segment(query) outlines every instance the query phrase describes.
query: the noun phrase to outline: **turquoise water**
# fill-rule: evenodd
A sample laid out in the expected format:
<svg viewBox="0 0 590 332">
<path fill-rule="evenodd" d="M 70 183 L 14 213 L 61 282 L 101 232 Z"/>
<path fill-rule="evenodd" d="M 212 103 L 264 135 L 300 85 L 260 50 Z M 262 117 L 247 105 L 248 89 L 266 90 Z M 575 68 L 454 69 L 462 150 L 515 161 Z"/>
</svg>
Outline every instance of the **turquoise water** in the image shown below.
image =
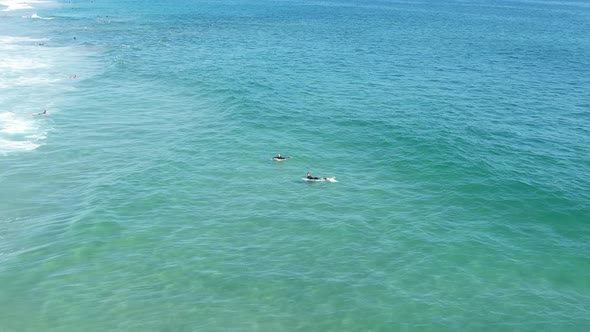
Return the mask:
<svg viewBox="0 0 590 332">
<path fill-rule="evenodd" d="M 0 331 L 590 331 L 590 26 L 590 5 L 584 1 L 419 1 L 193 0 L 140 2 L 131 0 L 86 2 L 28 2 L 28 8 L 0 11 Z M 335 176 L 339 182 L 308 183 L 302 180 L 308 170 L 317 176 Z M 284 163 L 270 160 L 276 152 L 293 157 Z"/>
</svg>

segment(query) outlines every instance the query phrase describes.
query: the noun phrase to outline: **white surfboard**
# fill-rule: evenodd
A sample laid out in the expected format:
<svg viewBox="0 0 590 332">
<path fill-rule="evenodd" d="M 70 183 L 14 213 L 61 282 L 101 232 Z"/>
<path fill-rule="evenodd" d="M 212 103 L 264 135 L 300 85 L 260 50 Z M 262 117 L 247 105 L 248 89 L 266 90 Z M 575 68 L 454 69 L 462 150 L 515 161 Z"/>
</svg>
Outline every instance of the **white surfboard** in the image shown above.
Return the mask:
<svg viewBox="0 0 590 332">
<path fill-rule="evenodd" d="M 281 158 L 273 157 L 272 160 L 277 161 L 285 161 L 291 158 L 292 157 L 285 157 Z"/>
<path fill-rule="evenodd" d="M 338 182 L 335 177 L 324 177 L 322 178 L 316 179 L 302 178 L 303 180 L 311 182 Z"/>
</svg>

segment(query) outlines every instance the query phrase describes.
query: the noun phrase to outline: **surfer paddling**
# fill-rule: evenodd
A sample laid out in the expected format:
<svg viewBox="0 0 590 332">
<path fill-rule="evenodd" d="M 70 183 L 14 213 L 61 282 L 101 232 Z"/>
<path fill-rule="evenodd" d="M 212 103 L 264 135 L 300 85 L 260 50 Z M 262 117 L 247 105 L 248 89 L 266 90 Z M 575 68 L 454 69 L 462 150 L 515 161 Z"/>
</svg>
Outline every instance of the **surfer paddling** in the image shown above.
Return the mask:
<svg viewBox="0 0 590 332">
<path fill-rule="evenodd" d="M 307 172 L 306 178 L 310 180 L 320 180 L 320 178 L 318 177 L 313 177 L 310 172 Z M 322 178 L 325 179 L 327 178 Z"/>
<path fill-rule="evenodd" d="M 306 177 L 302 180 L 315 182 L 319 181 L 320 182 L 326 181 L 331 182 L 339 182 L 334 178 L 336 177 L 315 177 L 309 172 L 307 172 Z"/>
<path fill-rule="evenodd" d="M 279 153 L 274 157 L 272 158 L 273 160 L 278 161 L 283 161 L 288 159 L 291 157 L 284 157 Z"/>
</svg>

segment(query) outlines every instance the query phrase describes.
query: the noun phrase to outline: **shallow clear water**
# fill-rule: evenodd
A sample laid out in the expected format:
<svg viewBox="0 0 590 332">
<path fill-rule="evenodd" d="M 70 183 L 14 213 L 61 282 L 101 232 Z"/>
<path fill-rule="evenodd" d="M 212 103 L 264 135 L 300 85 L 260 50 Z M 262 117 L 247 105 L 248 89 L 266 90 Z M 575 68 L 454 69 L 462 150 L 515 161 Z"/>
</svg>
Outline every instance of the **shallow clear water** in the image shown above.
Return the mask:
<svg viewBox="0 0 590 332">
<path fill-rule="evenodd" d="M 31 7 L 0 12 L 0 331 L 277 331 L 518 330 L 584 331 L 590 329 L 590 85 L 590 5 L 581 1 L 434 1 L 211 1 L 139 2 L 125 0 L 114 2 L 29 3 Z M 335 176 L 339 182 L 308 183 L 302 180 L 308 170 L 318 176 Z M 276 152 L 293 157 L 284 163 L 270 160 Z"/>
</svg>

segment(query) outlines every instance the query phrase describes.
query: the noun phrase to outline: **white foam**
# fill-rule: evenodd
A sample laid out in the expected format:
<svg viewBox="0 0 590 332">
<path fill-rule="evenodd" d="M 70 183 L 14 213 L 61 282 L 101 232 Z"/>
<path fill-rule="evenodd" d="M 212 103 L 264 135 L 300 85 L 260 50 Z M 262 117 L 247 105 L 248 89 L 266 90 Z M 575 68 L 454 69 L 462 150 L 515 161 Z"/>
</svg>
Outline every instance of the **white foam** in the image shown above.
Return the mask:
<svg viewBox="0 0 590 332">
<path fill-rule="evenodd" d="M 63 53 L 69 50 L 65 48 L 39 47 L 39 42 L 44 42 L 49 39 L 43 38 L 15 37 L 8 36 L 0 36 L 0 88 L 12 88 L 20 86 L 35 86 L 48 85 L 56 82 L 65 80 L 69 73 L 62 72 L 59 68 L 60 63 L 64 56 Z"/>
<path fill-rule="evenodd" d="M 43 68 L 47 67 L 47 64 L 42 61 L 37 50 L 39 50 L 38 45 L 21 45 L 22 42 L 29 43 L 44 41 L 47 39 L 39 39 L 23 37 L 0 36 L 0 51 L 6 51 L 1 53 L 0 54 L 0 69 L 19 70 L 23 70 Z M 27 57 L 27 55 L 35 55 L 35 57 Z"/>
<path fill-rule="evenodd" d="M 30 9 L 35 8 L 34 6 L 42 4 L 51 4 L 55 3 L 53 1 L 33 0 L 25 0 L 27 1 L 19 0 L 1 0 L 0 5 L 7 7 L 1 11 L 12 11 L 26 9 Z"/>
<path fill-rule="evenodd" d="M 0 154 L 5 154 L 18 151 L 27 151 L 35 149 L 40 146 L 40 141 L 46 138 L 46 131 L 39 122 L 39 118 L 32 117 L 30 114 L 18 114 L 11 112 L 2 112 L 0 115 Z"/>
<path fill-rule="evenodd" d="M 36 130 L 38 128 L 32 120 L 16 114 L 11 112 L 0 113 L 0 133 L 13 134 L 21 134 L 30 133 Z"/>
<path fill-rule="evenodd" d="M 2 80 L 0 77 L 0 88 L 7 89 L 7 88 L 22 87 L 40 86 L 53 84 L 60 81 L 67 81 L 67 75 L 62 78 L 54 78 L 34 76 L 22 76 L 20 77 L 9 80 Z M 68 90 L 71 88 L 66 87 L 62 87 L 61 90 Z"/>
<path fill-rule="evenodd" d="M 0 1 L 0 5 L 1 5 L 8 7 L 2 10 L 4 11 L 11 11 L 25 9 L 29 9 L 33 8 L 28 4 L 21 1 L 10 1 L 6 0 L 4 1 Z"/>
<path fill-rule="evenodd" d="M 30 135 L 26 136 L 26 138 L 35 141 L 39 140 L 43 140 L 47 137 L 45 133 L 40 134 Z"/>
<path fill-rule="evenodd" d="M 35 19 L 51 20 L 54 18 L 48 18 L 39 16 L 37 13 L 34 13 L 34 14 L 30 16 L 30 18 Z M 26 16 L 24 16 L 24 18 L 29 18 Z"/>
<path fill-rule="evenodd" d="M 12 141 L 4 140 L 0 139 L 0 154 L 6 154 L 12 152 L 24 151 L 28 151 L 33 150 L 40 146 L 40 144 L 37 144 L 30 141 Z"/>
<path fill-rule="evenodd" d="M 35 42 L 46 41 L 49 39 L 45 38 L 36 38 L 24 37 L 4 36 L 0 36 L 0 44 L 10 44 L 28 42 Z"/>
<path fill-rule="evenodd" d="M 53 40 L 40 34 L 45 31 L 31 30 L 37 37 L 10 36 L 8 31 L 0 31 L 0 156 L 19 151 L 31 151 L 44 144 L 53 120 L 52 115 L 57 112 L 62 98 L 68 98 L 63 92 L 78 89 L 78 82 L 104 70 L 102 63 L 91 56 L 103 50 L 95 46 L 74 44 L 65 46 L 53 45 L 45 45 Z M 43 17 L 42 9 L 60 5 L 53 1 L 0 0 L 0 12 L 23 10 L 14 14 L 20 17 L 42 20 L 53 19 Z M 44 109 L 48 109 L 49 115 L 39 115 Z M 71 79 L 75 75 L 81 79 Z M 17 31 L 23 34 L 28 31 Z M 0 14 L 4 16 L 12 14 Z"/>
<path fill-rule="evenodd" d="M 22 70 L 35 69 L 44 68 L 48 67 L 48 65 L 36 59 L 9 59 L 11 58 L 0 61 L 0 68 L 4 68 L 14 70 Z"/>
</svg>

